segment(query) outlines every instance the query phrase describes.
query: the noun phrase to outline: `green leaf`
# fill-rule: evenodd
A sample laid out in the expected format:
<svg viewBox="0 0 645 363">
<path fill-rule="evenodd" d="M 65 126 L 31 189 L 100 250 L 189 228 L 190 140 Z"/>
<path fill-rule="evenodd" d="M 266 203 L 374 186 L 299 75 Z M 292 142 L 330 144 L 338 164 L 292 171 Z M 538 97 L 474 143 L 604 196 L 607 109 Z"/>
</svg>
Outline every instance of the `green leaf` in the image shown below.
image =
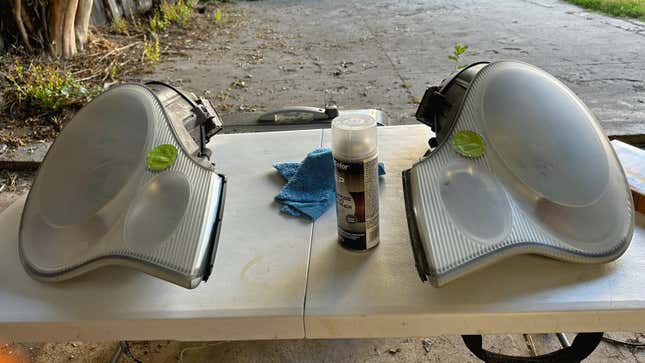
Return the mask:
<svg viewBox="0 0 645 363">
<path fill-rule="evenodd" d="M 480 135 L 475 132 L 468 130 L 463 130 L 465 131 L 460 131 L 454 134 L 452 141 L 452 144 L 455 151 L 461 155 L 467 157 L 474 158 L 482 156 L 485 152 L 485 144 L 483 139 Z"/>
<path fill-rule="evenodd" d="M 175 146 L 168 144 L 159 145 L 149 152 L 146 160 L 148 169 L 152 171 L 161 171 L 173 165 L 177 158 L 178 152 Z"/>
<path fill-rule="evenodd" d="M 468 45 L 464 45 L 456 44 L 454 47 L 454 52 L 453 54 L 458 57 L 466 52 L 469 47 Z"/>
</svg>

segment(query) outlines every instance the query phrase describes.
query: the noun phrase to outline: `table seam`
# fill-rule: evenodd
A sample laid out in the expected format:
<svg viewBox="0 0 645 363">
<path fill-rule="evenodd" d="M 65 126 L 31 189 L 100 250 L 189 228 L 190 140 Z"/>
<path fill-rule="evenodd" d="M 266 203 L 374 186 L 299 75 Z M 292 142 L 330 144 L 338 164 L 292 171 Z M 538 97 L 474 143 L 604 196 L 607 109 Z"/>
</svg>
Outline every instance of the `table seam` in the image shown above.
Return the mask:
<svg viewBox="0 0 645 363">
<path fill-rule="evenodd" d="M 311 258 L 313 246 L 313 236 L 316 223 L 317 222 L 313 221 L 310 230 L 309 243 L 309 247 L 308 251 L 306 271 L 305 284 L 305 288 L 303 300 L 302 318 L 303 328 L 303 335 L 306 340 L 307 338 L 306 315 L 307 297 L 309 277 L 309 272 L 311 265 Z M 318 147 L 323 147 L 324 129 L 320 129 L 320 138 Z"/>
</svg>

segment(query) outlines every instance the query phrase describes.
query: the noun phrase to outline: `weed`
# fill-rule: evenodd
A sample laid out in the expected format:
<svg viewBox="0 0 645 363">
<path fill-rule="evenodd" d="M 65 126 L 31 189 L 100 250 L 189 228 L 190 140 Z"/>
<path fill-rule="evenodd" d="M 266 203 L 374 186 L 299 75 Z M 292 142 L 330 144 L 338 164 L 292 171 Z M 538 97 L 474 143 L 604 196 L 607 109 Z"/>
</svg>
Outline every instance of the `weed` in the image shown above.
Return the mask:
<svg viewBox="0 0 645 363">
<path fill-rule="evenodd" d="M 412 86 L 412 85 L 408 80 L 404 80 L 401 84 L 401 87 L 407 89 L 411 88 Z"/>
<path fill-rule="evenodd" d="M 9 79 L 12 85 L 12 90 L 19 101 L 24 102 L 33 107 L 45 111 L 55 111 L 67 106 L 82 103 L 94 95 L 95 92 L 88 91 L 71 73 L 61 71 L 53 65 L 46 65 L 30 64 L 26 70 L 21 63 L 17 63 L 14 69 L 14 76 L 10 76 Z"/>
<path fill-rule="evenodd" d="M 144 45 L 143 54 L 144 59 L 150 64 L 158 64 L 160 60 L 160 54 L 159 39 L 156 37 L 154 42 L 150 41 L 145 41 Z"/>
<path fill-rule="evenodd" d="M 152 32 L 157 33 L 164 31 L 168 27 L 169 23 L 164 16 L 160 12 L 156 12 L 149 20 L 150 30 L 151 28 Z"/>
<path fill-rule="evenodd" d="M 193 5 L 192 1 L 188 0 L 178 0 L 176 3 L 172 4 L 162 0 L 159 11 L 167 22 L 174 24 L 177 24 L 183 27 L 187 26 L 190 22 L 193 9 Z"/>
<path fill-rule="evenodd" d="M 155 33 L 159 33 L 166 30 L 170 24 L 177 24 L 185 28 L 190 22 L 194 4 L 192 0 L 179 0 L 175 3 L 170 3 L 164 0 L 160 4 L 159 8 L 149 20 L 150 30 Z"/>
<path fill-rule="evenodd" d="M 110 78 L 113 82 L 114 81 L 116 80 L 118 76 L 118 72 L 119 70 L 117 66 L 118 65 L 111 65 L 110 70 Z"/>
<path fill-rule="evenodd" d="M 221 8 L 218 8 L 215 13 L 213 19 L 215 24 L 221 24 L 222 22 L 222 13 Z"/>
<path fill-rule="evenodd" d="M 144 27 L 141 21 L 141 18 L 137 16 L 132 16 L 130 20 L 130 22 L 132 25 L 133 29 L 137 32 L 141 33 L 145 31 Z"/>
<path fill-rule="evenodd" d="M 111 30 L 113 33 L 125 35 L 129 35 L 128 32 L 128 25 L 126 21 L 126 20 L 121 17 L 115 17 L 112 21 L 111 26 Z"/>
<path fill-rule="evenodd" d="M 464 67 L 464 65 L 461 65 L 461 56 L 467 51 L 469 47 L 468 45 L 464 45 L 456 44 L 454 47 L 453 53 L 450 55 L 448 55 L 448 58 L 454 62 L 455 66 L 455 70 L 458 70 Z"/>
</svg>

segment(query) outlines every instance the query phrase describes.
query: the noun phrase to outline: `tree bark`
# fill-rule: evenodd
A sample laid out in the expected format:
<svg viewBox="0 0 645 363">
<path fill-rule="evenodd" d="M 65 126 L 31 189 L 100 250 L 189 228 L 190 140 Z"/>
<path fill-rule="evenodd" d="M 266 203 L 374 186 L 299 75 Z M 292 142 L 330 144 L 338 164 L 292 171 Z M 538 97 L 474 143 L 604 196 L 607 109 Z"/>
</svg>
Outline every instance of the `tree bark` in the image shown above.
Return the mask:
<svg viewBox="0 0 645 363">
<path fill-rule="evenodd" d="M 93 4 L 93 0 L 78 0 L 78 6 L 75 19 L 75 31 L 77 44 L 79 50 L 83 50 L 88 38 L 90 18 L 92 10 Z"/>
<path fill-rule="evenodd" d="M 79 0 L 68 0 L 64 18 L 63 29 L 63 39 L 62 37 L 63 45 L 63 57 L 67 58 L 72 56 L 77 53 L 75 32 L 75 19 Z"/>
<path fill-rule="evenodd" d="M 63 26 L 65 14 L 66 0 L 52 0 L 49 7 L 50 12 L 48 22 L 49 33 L 50 53 L 55 56 L 63 56 Z"/>
<path fill-rule="evenodd" d="M 22 0 L 14 0 L 12 9 L 15 21 L 25 47 L 29 52 L 33 51 L 24 24 L 22 20 Z"/>
</svg>

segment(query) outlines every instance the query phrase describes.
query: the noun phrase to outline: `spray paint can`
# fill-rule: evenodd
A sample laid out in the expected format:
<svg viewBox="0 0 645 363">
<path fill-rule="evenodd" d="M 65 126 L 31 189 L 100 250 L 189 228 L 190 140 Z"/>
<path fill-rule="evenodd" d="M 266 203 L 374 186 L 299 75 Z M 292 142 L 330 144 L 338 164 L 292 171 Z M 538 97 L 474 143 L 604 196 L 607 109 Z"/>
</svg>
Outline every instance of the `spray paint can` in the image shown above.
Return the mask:
<svg viewBox="0 0 645 363">
<path fill-rule="evenodd" d="M 379 241 L 378 161 L 377 142 L 377 124 L 374 118 L 368 115 L 358 115 L 344 116 L 340 115 L 332 121 L 332 151 L 335 169 L 337 222 L 339 242 L 345 248 L 357 251 L 366 251 L 378 245 Z"/>
</svg>

